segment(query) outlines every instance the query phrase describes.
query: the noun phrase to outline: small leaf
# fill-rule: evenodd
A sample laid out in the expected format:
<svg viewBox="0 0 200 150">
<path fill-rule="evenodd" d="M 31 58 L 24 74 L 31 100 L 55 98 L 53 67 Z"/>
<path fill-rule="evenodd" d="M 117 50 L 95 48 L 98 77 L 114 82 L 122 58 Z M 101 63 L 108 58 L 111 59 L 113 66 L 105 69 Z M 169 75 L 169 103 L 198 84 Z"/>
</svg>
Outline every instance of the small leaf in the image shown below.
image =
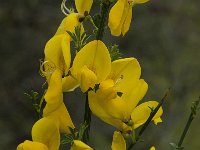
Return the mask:
<svg viewBox="0 0 200 150">
<path fill-rule="evenodd" d="M 175 143 L 174 143 L 169 143 L 175 150 L 177 146 Z"/>
<path fill-rule="evenodd" d="M 119 52 L 119 48 L 118 45 L 114 45 L 109 47 L 108 48 L 111 58 L 111 61 L 114 61 L 119 59 L 123 57 L 120 57 L 123 55 Z"/>
<path fill-rule="evenodd" d="M 85 32 L 81 33 L 82 28 L 81 26 L 77 26 L 76 28 L 75 26 L 75 32 L 73 33 L 69 31 L 66 32 L 70 35 L 71 39 L 72 37 L 72 42 L 74 43 L 76 51 L 79 51 L 82 47 L 86 45 L 86 41 L 89 39 L 90 35 L 86 35 L 86 34 Z"/>
</svg>

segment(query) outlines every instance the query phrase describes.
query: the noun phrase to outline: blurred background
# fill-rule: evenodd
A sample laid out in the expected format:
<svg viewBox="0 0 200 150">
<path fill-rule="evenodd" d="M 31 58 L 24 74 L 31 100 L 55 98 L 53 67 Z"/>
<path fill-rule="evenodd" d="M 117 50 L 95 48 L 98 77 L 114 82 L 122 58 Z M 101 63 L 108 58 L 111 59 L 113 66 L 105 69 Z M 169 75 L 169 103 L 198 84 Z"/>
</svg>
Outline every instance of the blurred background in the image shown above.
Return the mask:
<svg viewBox="0 0 200 150">
<path fill-rule="evenodd" d="M 189 115 L 191 103 L 196 100 L 200 94 L 200 20 L 199 16 L 200 12 L 200 1 L 178 0 L 170 0 L 166 1 L 162 0 L 152 0 L 145 4 L 135 6 L 133 10 L 133 18 L 130 30 L 123 38 L 112 38 L 108 29 L 103 40 L 109 45 L 117 43 L 124 57 L 136 57 L 139 61 L 142 67 L 142 77 L 146 80 L 149 85 L 149 91 L 143 100 L 160 100 L 169 87 L 172 88 L 170 96 L 164 104 L 164 109 L 163 122 L 157 126 L 151 124 L 144 134 L 142 138 L 145 142 L 136 144 L 135 149 L 146 150 L 154 144 L 158 150 L 167 150 L 172 149 L 169 144 L 171 141 L 177 143 Z M 43 52 L 45 43 L 52 37 L 64 16 L 60 10 L 60 6 L 61 0 L 19 0 L 15 1 L 11 0 L 0 0 L 0 71 L 0 149 L 7 150 L 14 150 L 18 144 L 22 142 L 26 139 L 31 139 L 31 128 L 37 118 L 36 117 L 30 101 L 24 96 L 24 92 L 29 92 L 32 90 L 42 93 L 42 84 L 46 81 L 39 74 L 39 59 L 44 57 Z M 108 150 L 110 149 L 114 128 L 104 123 L 94 116 L 92 118 L 91 141 L 90 145 L 99 150 Z M 68 109 L 77 128 L 82 121 L 84 110 L 84 103 L 83 96 L 77 89 L 75 93 L 65 93 L 65 99 Z M 185 149 L 190 150 L 200 150 L 200 139 L 200 112 L 194 121 L 184 142 Z M 96 3 L 94 6 L 98 8 Z"/>
</svg>

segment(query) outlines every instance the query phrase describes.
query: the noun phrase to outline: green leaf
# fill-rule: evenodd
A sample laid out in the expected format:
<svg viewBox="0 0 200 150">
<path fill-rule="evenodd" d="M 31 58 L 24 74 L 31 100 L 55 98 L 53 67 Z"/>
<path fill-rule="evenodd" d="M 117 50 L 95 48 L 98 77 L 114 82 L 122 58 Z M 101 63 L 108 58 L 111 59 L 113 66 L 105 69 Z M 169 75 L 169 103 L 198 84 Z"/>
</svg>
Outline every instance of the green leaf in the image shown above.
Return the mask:
<svg viewBox="0 0 200 150">
<path fill-rule="evenodd" d="M 28 93 L 24 93 L 24 94 L 27 98 L 28 99 L 31 101 L 33 108 L 36 113 L 38 118 L 41 118 L 42 106 L 42 105 L 44 101 L 44 94 L 46 93 L 46 89 L 44 92 L 42 96 L 41 97 L 39 93 L 32 90 Z"/>
<path fill-rule="evenodd" d="M 81 26 L 77 26 L 76 28 L 75 26 L 75 31 L 74 33 L 69 31 L 66 31 L 70 36 L 72 38 L 72 42 L 74 43 L 76 51 L 78 51 L 83 47 L 85 46 L 87 41 L 90 37 L 90 35 L 87 35 L 85 32 L 81 33 Z"/>
<path fill-rule="evenodd" d="M 111 61 L 114 61 L 119 59 L 122 58 L 122 54 L 119 52 L 119 48 L 118 45 L 115 44 L 115 45 L 108 47 L 109 52 L 111 57 Z"/>
</svg>

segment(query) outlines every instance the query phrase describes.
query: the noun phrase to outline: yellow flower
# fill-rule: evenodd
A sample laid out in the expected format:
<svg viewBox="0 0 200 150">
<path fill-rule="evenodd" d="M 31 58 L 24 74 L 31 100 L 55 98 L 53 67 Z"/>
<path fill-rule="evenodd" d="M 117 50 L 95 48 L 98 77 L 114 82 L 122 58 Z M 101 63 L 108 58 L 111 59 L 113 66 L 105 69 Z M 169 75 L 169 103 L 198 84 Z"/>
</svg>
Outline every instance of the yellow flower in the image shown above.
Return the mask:
<svg viewBox="0 0 200 150">
<path fill-rule="evenodd" d="M 63 97 L 62 90 L 62 72 L 58 69 L 57 69 L 52 73 L 51 78 L 49 82 L 47 91 L 44 97 L 47 103 L 50 104 L 55 104 L 55 108 L 57 108 L 56 104 L 58 104 L 59 105 L 62 101 Z"/>
<path fill-rule="evenodd" d="M 126 150 L 126 143 L 124 139 L 124 138 L 120 132 L 116 131 L 115 131 L 113 135 L 112 147 L 111 145 L 112 150 Z"/>
<path fill-rule="evenodd" d="M 64 75 L 68 74 L 68 71 L 70 67 L 71 59 L 70 44 L 71 38 L 66 31 L 73 32 L 74 32 L 76 26 L 82 25 L 81 24 L 79 21 L 78 14 L 76 13 L 72 13 L 63 19 L 63 20 L 56 33 L 47 43 L 45 47 L 44 54 L 45 52 L 45 60 L 44 69 L 45 71 L 43 72 L 49 81 L 50 75 L 51 77 L 52 72 L 58 69 L 62 71 L 62 75 Z"/>
<path fill-rule="evenodd" d="M 149 102 L 145 102 L 137 106 L 133 111 L 131 115 L 131 118 L 134 123 L 134 128 L 136 128 L 145 123 L 149 116 L 151 112 L 151 109 L 149 108 L 155 108 L 158 104 L 158 102 L 154 101 L 147 101 Z M 162 108 L 160 108 L 158 112 L 156 114 L 152 120 L 153 120 L 156 125 L 161 122 L 162 122 L 162 121 L 160 117 L 161 116 L 163 112 Z"/>
<path fill-rule="evenodd" d="M 81 14 L 84 14 L 85 12 L 89 13 L 93 2 L 93 0 L 75 0 L 75 3 L 77 11 Z"/>
<path fill-rule="evenodd" d="M 75 0 L 75 4 L 78 14 L 84 17 L 86 15 L 89 13 L 93 3 L 93 0 Z M 63 0 L 62 4 L 61 5 L 61 9 L 65 15 L 67 15 L 73 12 L 74 12 L 74 11 L 73 7 L 72 9 L 68 9 L 65 4 L 67 0 Z"/>
<path fill-rule="evenodd" d="M 53 72 L 53 73 L 50 80 L 48 89 L 44 97 L 47 103 L 43 111 L 43 116 L 49 118 L 53 119 L 56 123 L 57 121 L 59 126 L 60 131 L 66 133 L 70 133 L 69 128 L 69 127 L 74 128 L 74 126 L 69 114 L 65 105 L 63 101 L 62 82 L 62 72 L 58 69 Z"/>
<path fill-rule="evenodd" d="M 104 121 L 118 128 L 119 130 L 124 131 L 131 130 L 132 128 L 136 128 L 141 125 L 145 123 L 151 113 L 151 109 L 148 107 L 154 108 L 159 104 L 155 101 L 151 101 L 143 103 L 138 106 L 139 101 L 143 98 L 146 93 L 148 86 L 146 82 L 142 79 L 140 79 L 141 70 L 140 66 L 138 62 L 135 58 L 126 58 L 124 59 L 120 59 L 112 62 L 112 66 L 111 71 L 109 75 L 105 80 L 100 83 L 99 88 L 96 92 L 91 90 L 89 93 L 89 104 L 90 108 L 94 114 Z M 161 122 L 160 116 L 162 115 L 162 109 L 161 107 L 153 119 L 155 123 Z M 132 127 L 126 123 L 133 121 Z"/>
<path fill-rule="evenodd" d="M 17 150 L 58 150 L 60 145 L 60 135 L 57 123 L 53 120 L 45 117 L 37 121 L 34 125 L 32 129 L 32 140 L 34 141 L 29 141 L 27 140 L 24 142 L 18 145 Z"/>
<path fill-rule="evenodd" d="M 69 133 L 70 132 L 68 127 L 74 128 L 72 121 L 64 103 L 63 102 L 63 90 L 65 91 L 69 91 L 78 85 L 77 81 L 70 76 L 66 76 L 65 78 L 62 78 L 63 75 L 67 75 L 69 70 L 71 61 L 70 44 L 71 39 L 67 32 L 66 31 L 74 32 L 75 27 L 80 25 L 81 24 L 78 19 L 78 14 L 74 13 L 70 13 L 66 18 L 64 18 L 56 33 L 47 43 L 45 47 L 45 62 L 47 62 L 44 66 L 45 71 L 48 83 L 48 89 L 44 97 L 47 103 L 43 111 L 43 116 L 46 117 L 53 119 L 56 122 L 58 122 L 58 125 L 61 132 Z"/>
<path fill-rule="evenodd" d="M 36 122 L 32 128 L 32 140 L 35 142 L 39 142 L 45 144 L 48 148 L 48 150 L 58 150 L 60 145 L 60 135 L 58 126 L 57 122 L 56 122 L 52 119 L 45 117 Z"/>
<path fill-rule="evenodd" d="M 109 21 L 108 25 L 111 31 L 111 34 L 115 36 L 120 36 L 122 32 L 123 37 L 126 34 L 129 29 L 132 18 L 132 9 L 135 4 L 139 4 L 144 3 L 150 0 L 118 0 L 115 5 L 111 8 L 111 10 L 109 14 Z"/>
<path fill-rule="evenodd" d="M 48 150 L 48 147 L 44 144 L 39 142 L 35 142 L 27 140 L 22 143 L 18 145 L 17 150 Z"/>
<path fill-rule="evenodd" d="M 63 101 L 58 107 L 59 108 L 54 109 L 54 104 L 46 104 L 46 105 L 43 111 L 43 116 L 51 119 L 58 123 L 58 125 L 61 133 L 62 132 L 67 134 L 71 133 L 69 129 L 69 127 L 74 128 L 75 128 L 70 116 L 64 103 Z"/>
<path fill-rule="evenodd" d="M 71 148 L 69 149 L 72 150 L 94 150 L 92 148 L 81 141 L 79 140 L 74 140 L 74 142 Z"/>
<path fill-rule="evenodd" d="M 75 27 L 77 26 L 81 26 L 82 28 L 82 30 L 84 30 L 80 20 L 79 19 L 83 16 L 79 16 L 81 15 L 77 13 L 71 13 L 63 19 L 55 35 L 66 34 L 67 34 L 66 30 L 67 31 L 74 33 Z"/>
<path fill-rule="evenodd" d="M 113 135 L 112 148 L 111 146 L 112 150 L 126 150 L 126 142 L 123 136 L 119 131 L 115 131 Z M 154 146 L 153 146 L 148 150 L 156 150 Z"/>
<path fill-rule="evenodd" d="M 80 85 L 82 91 L 85 92 L 90 88 L 94 88 L 95 84 L 97 84 L 104 80 L 106 78 L 110 71 L 111 67 L 111 61 L 109 53 L 107 48 L 103 42 L 99 40 L 95 40 L 90 42 L 86 45 L 79 51 L 75 57 L 71 70 L 71 73 L 74 79 L 75 78 L 77 80 Z"/>
<path fill-rule="evenodd" d="M 149 149 L 152 150 L 156 150 L 154 146 L 153 146 Z"/>
</svg>

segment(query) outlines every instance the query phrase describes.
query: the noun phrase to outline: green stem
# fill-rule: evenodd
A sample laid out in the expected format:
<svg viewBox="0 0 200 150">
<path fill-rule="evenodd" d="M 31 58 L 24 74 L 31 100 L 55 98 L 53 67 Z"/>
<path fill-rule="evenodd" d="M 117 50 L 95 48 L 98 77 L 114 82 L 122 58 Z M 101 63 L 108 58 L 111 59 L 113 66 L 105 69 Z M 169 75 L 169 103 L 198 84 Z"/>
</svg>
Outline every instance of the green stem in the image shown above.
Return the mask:
<svg viewBox="0 0 200 150">
<path fill-rule="evenodd" d="M 88 143 L 89 139 L 90 128 L 91 118 L 91 111 L 89 107 L 88 96 L 88 92 L 86 92 L 86 97 L 85 106 L 84 121 L 84 122 L 87 127 L 84 132 L 83 137 L 83 142 Z"/>
<path fill-rule="evenodd" d="M 182 146 L 182 144 L 189 129 L 192 122 L 193 121 L 198 110 L 199 109 L 198 106 L 200 102 L 200 97 L 199 100 L 194 102 L 191 108 L 191 112 L 187 122 L 184 129 L 182 134 L 178 143 L 178 145 L 176 149 L 184 148 Z"/>
<path fill-rule="evenodd" d="M 130 145 L 129 146 L 127 149 L 127 150 L 131 150 L 135 144 L 133 143 Z"/>
<path fill-rule="evenodd" d="M 162 105 L 168 95 L 169 95 L 170 89 L 165 93 L 165 94 L 163 98 L 161 100 L 157 107 L 153 110 L 151 111 L 153 112 L 151 112 L 149 117 L 140 130 L 137 136 L 136 137 L 136 141 L 135 139 L 136 142 L 131 144 L 128 148 L 127 150 L 131 150 L 133 147 L 137 142 L 138 141 L 139 141 L 141 136 L 144 132 L 152 120 L 154 116 L 155 116 L 159 109 Z"/>
<path fill-rule="evenodd" d="M 98 27 L 98 29 L 96 37 L 97 40 L 102 40 L 104 32 L 105 27 L 107 22 L 108 15 L 111 3 L 109 0 L 104 0 L 104 2 L 102 2 L 101 10 L 101 14 L 100 23 Z"/>
<path fill-rule="evenodd" d="M 96 38 L 98 40 L 102 40 L 104 32 L 104 29 L 107 22 L 108 14 L 111 2 L 110 4 L 109 0 L 105 0 L 102 4 L 101 9 L 101 18 L 97 33 Z M 84 118 L 84 122 L 87 127 L 84 132 L 83 137 L 83 142 L 88 143 L 89 139 L 90 128 L 91 118 L 91 111 L 89 107 L 88 96 L 88 92 L 86 92 L 85 110 Z"/>
<path fill-rule="evenodd" d="M 193 119 L 194 119 L 193 116 L 192 112 L 189 117 L 186 125 L 182 134 L 178 143 L 178 145 L 179 149 L 182 145 L 184 139 L 186 135 L 191 124 Z"/>
<path fill-rule="evenodd" d="M 98 31 L 98 28 L 95 24 L 91 16 L 89 14 L 88 19 L 95 29 L 96 30 Z"/>
</svg>

